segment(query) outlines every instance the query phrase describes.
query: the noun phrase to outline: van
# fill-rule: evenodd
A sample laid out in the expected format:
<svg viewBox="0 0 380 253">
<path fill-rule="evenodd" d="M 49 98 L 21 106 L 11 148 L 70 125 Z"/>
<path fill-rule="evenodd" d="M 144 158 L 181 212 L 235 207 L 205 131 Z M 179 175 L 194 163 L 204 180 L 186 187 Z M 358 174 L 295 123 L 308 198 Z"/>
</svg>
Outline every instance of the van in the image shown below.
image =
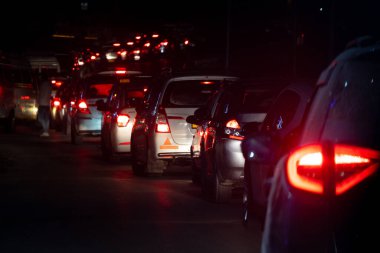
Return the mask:
<svg viewBox="0 0 380 253">
<path fill-rule="evenodd" d="M 37 106 L 37 92 L 31 68 L 29 67 L 30 66 L 6 62 L 8 63 L 0 63 L 0 122 L 5 128 L 6 132 L 12 132 L 14 129 L 16 121 L 31 121 L 36 120 L 38 107 Z"/>
</svg>

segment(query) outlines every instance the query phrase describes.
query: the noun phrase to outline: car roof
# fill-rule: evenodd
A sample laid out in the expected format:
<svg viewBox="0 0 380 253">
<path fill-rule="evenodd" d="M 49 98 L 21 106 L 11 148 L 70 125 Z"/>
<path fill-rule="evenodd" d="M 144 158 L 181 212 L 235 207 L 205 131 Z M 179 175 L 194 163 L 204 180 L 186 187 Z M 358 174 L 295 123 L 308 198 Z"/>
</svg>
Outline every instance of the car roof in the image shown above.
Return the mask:
<svg viewBox="0 0 380 253">
<path fill-rule="evenodd" d="M 231 76 L 217 75 L 185 75 L 183 76 L 179 76 L 170 78 L 169 80 L 172 81 L 181 81 L 200 80 L 219 80 L 221 81 L 226 80 L 237 81 L 238 79 L 238 77 Z"/>
</svg>

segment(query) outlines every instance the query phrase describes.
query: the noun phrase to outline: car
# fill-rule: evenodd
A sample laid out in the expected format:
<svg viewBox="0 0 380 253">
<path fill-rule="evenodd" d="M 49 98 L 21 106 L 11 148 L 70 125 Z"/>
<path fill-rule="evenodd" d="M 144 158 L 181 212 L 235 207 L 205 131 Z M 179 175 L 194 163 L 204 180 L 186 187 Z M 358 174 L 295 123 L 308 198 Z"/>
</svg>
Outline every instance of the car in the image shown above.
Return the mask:
<svg viewBox="0 0 380 253">
<path fill-rule="evenodd" d="M 187 118 L 187 122 L 198 126 L 191 147 L 192 169 L 193 174 L 192 178 L 200 181 L 203 196 L 207 199 L 216 202 L 225 202 L 231 199 L 232 194 L 234 190 L 242 188 L 244 175 L 244 159 L 241 149 L 241 143 L 244 138 L 242 130 L 246 124 L 261 123 L 265 117 L 268 110 L 279 88 L 258 82 L 250 82 L 224 84 L 211 100 L 207 107 L 197 109 L 194 116 L 192 115 Z"/>
<path fill-rule="evenodd" d="M 268 195 L 273 175 L 275 164 L 281 155 L 283 155 L 296 145 L 299 137 L 299 131 L 307 108 L 313 93 L 313 82 L 309 79 L 289 84 L 280 91 L 268 112 L 264 120 L 260 125 L 252 126 L 248 126 L 243 130 L 245 137 L 241 144 L 241 149 L 243 153 L 244 159 L 243 202 L 243 223 L 247 226 L 250 219 L 257 219 L 262 223 L 264 223 Z"/>
<path fill-rule="evenodd" d="M 50 109 L 50 128 L 60 131 L 66 132 L 67 126 L 66 120 L 67 116 L 67 108 L 70 108 L 70 101 L 73 100 L 72 95 L 75 88 L 75 82 L 72 81 L 71 78 L 54 78 L 50 79 L 53 88 L 52 91 L 52 95 Z"/>
<path fill-rule="evenodd" d="M 0 123 L 4 128 L 6 132 L 13 132 L 17 122 L 34 122 L 37 118 L 38 105 L 37 102 L 37 87 L 33 73 L 30 67 L 21 60 L 12 62 L 4 57 L 6 59 L 1 59 L 0 66 Z"/>
<path fill-rule="evenodd" d="M 131 143 L 132 161 L 132 167 L 134 175 L 140 176 L 149 175 L 162 175 L 171 162 L 190 162 L 190 148 L 195 130 L 192 125 L 186 122 L 187 116 L 193 114 L 196 109 L 205 104 L 208 99 L 219 89 L 221 84 L 227 82 L 234 82 L 238 80 L 237 77 L 218 74 L 212 74 L 196 73 L 176 73 L 159 78 L 156 85 L 152 90 L 149 96 L 145 107 L 137 115 L 135 124 L 132 131 Z"/>
<path fill-rule="evenodd" d="M 359 43 L 353 43 L 336 57 L 320 75 L 315 87 L 315 91 L 305 117 L 305 122 L 300 131 L 300 137 L 296 147 L 279 159 L 276 163 L 273 180 L 270 190 L 261 247 L 262 253 L 285 252 L 376 252 L 379 248 L 378 243 L 379 205 L 378 201 L 380 189 L 379 176 L 380 146 L 379 124 L 380 120 L 380 87 L 377 82 L 380 72 L 380 45 L 376 43 L 362 43 L 359 39 Z"/>
<path fill-rule="evenodd" d="M 109 70 L 91 75 L 77 82 L 78 90 L 76 100 L 70 115 L 70 120 L 71 124 L 70 131 L 71 143 L 78 144 L 82 142 L 82 136 L 89 136 L 100 137 L 103 120 L 103 112 L 97 109 L 97 103 L 102 100 L 105 103 L 114 85 L 128 81 L 128 75 L 141 74 L 141 72 L 135 71 L 128 71 L 124 68 L 122 69 L 115 69 L 112 71 Z"/>
<path fill-rule="evenodd" d="M 98 104 L 98 110 L 103 112 L 104 118 L 101 130 L 101 148 L 103 157 L 107 160 L 112 161 L 121 156 L 129 156 L 131 149 L 131 134 L 137 111 L 137 109 L 142 107 L 153 83 L 152 76 L 138 76 L 124 78 L 124 82 L 121 82 L 114 85 L 106 102 L 100 100 Z"/>
</svg>

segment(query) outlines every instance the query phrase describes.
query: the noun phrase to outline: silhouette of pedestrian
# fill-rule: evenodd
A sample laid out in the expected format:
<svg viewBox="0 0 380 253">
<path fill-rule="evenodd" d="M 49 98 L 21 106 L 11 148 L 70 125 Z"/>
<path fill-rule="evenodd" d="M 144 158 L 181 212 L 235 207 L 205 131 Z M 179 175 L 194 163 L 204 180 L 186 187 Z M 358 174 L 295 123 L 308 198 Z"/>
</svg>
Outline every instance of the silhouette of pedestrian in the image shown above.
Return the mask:
<svg viewBox="0 0 380 253">
<path fill-rule="evenodd" d="M 49 135 L 50 113 L 50 103 L 51 99 L 52 87 L 51 83 L 48 77 L 47 73 L 43 72 L 40 75 L 39 87 L 38 94 L 38 120 L 42 127 L 42 130 L 41 137 L 48 137 Z"/>
</svg>

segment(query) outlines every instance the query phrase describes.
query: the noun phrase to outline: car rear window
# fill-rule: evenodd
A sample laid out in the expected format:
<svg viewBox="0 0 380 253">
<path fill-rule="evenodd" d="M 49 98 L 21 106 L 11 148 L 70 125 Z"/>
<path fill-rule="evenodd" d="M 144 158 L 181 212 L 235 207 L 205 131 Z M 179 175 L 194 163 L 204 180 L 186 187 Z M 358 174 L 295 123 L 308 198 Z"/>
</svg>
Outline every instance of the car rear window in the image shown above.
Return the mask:
<svg viewBox="0 0 380 253">
<path fill-rule="evenodd" d="M 219 89 L 222 81 L 198 80 L 188 80 L 184 81 L 176 81 L 169 83 L 166 89 L 165 93 L 163 97 L 162 104 L 165 107 L 198 107 L 204 105 L 212 94 Z"/>
<path fill-rule="evenodd" d="M 113 85 L 114 84 L 108 83 L 98 83 L 94 84 L 89 84 L 86 88 L 84 95 L 85 98 L 104 98 L 108 96 Z"/>
</svg>

